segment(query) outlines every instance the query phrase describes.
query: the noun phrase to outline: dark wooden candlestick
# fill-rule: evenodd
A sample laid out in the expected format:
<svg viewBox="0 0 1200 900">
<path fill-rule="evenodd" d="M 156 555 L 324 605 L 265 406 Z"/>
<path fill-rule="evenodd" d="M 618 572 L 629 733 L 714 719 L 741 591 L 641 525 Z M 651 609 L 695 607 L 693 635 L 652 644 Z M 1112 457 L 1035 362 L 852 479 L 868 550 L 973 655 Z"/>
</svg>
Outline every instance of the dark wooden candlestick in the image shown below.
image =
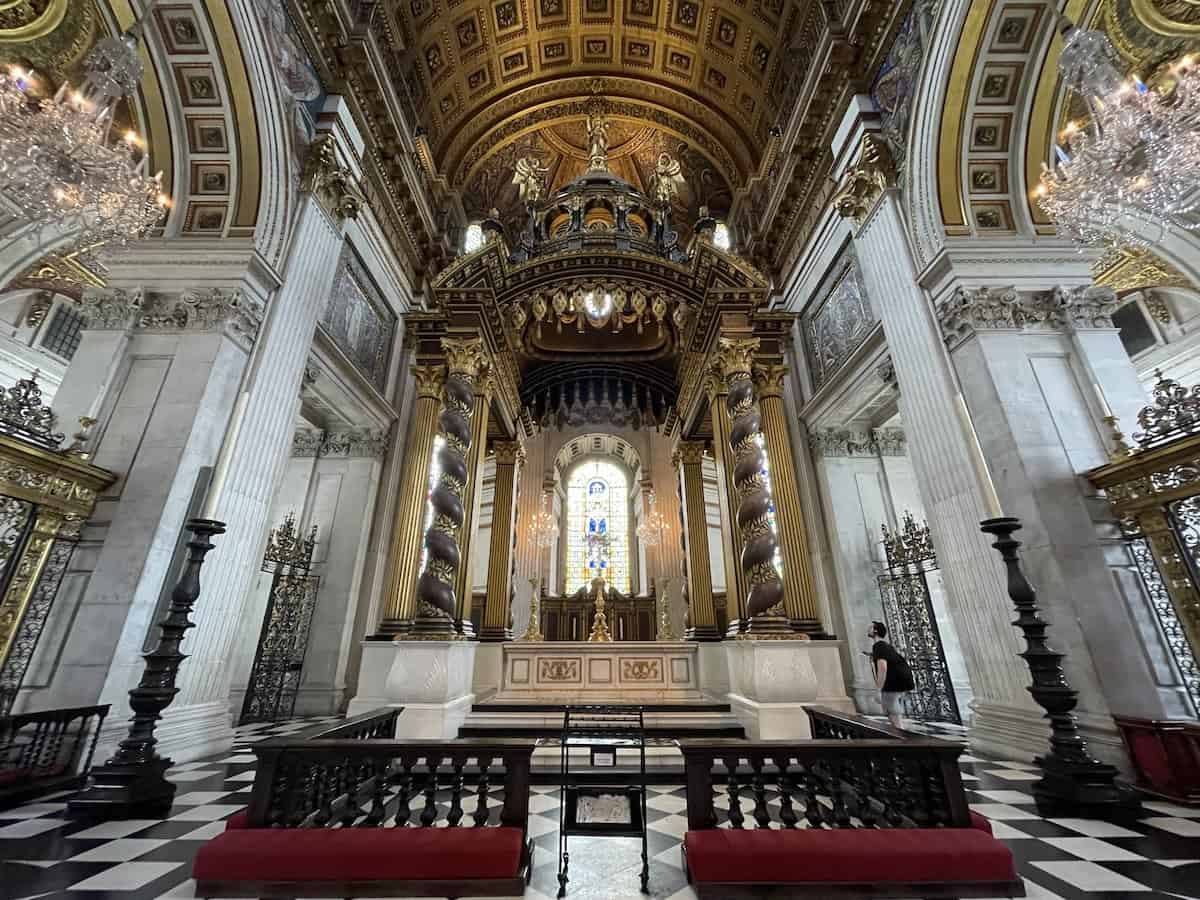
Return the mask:
<svg viewBox="0 0 1200 900">
<path fill-rule="evenodd" d="M 1036 702 L 1044 708 L 1051 727 L 1050 752 L 1035 759 L 1042 770 L 1042 778 L 1032 786 L 1039 812 L 1045 815 L 1103 815 L 1125 809 L 1134 809 L 1139 805 L 1130 788 L 1116 781 L 1117 769 L 1093 757 L 1079 731 L 1073 711 L 1077 704 L 1077 692 L 1071 688 L 1062 666 L 1065 655 L 1048 647 L 1046 635 L 1048 624 L 1040 616 L 1035 592 L 1021 570 L 1017 550 L 1021 543 L 1011 536 L 1022 526 L 1016 517 L 998 517 L 980 522 L 981 531 L 995 537 L 994 547 L 999 551 L 1007 570 L 1007 589 L 1019 615 L 1014 623 L 1023 633 L 1027 648 L 1020 654 L 1032 673 L 1033 683 L 1028 689 Z"/>
<path fill-rule="evenodd" d="M 176 786 L 164 776 L 173 762 L 156 754 L 154 732 L 157 723 L 178 692 L 176 680 L 180 665 L 187 656 L 179 650 L 186 632 L 195 625 L 188 619 L 200 592 L 199 574 L 206 556 L 213 547 L 210 538 L 225 532 L 225 524 L 211 519 L 193 518 L 186 524 L 193 537 L 187 544 L 189 555 L 182 574 L 172 593 L 172 601 L 167 614 L 159 624 L 160 636 L 156 647 L 144 656 L 146 665 L 139 685 L 130 691 L 130 705 L 134 713 L 127 736 L 120 744 L 116 754 L 103 765 L 93 770 L 91 787 L 68 802 L 69 812 L 104 819 L 157 818 L 167 814 L 172 804 Z"/>
</svg>

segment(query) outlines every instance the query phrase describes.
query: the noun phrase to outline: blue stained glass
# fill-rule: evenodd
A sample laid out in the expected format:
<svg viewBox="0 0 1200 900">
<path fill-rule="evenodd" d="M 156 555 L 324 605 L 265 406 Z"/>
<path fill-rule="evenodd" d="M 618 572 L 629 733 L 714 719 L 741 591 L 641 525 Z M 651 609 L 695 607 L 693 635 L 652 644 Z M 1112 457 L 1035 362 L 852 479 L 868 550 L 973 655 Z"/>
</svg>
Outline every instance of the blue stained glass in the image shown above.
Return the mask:
<svg viewBox="0 0 1200 900">
<path fill-rule="evenodd" d="M 610 585 L 623 592 L 630 591 L 629 556 L 629 478 L 627 472 L 613 461 L 593 459 L 578 464 L 568 478 L 565 522 L 567 591 L 572 592 L 590 585 L 593 578 L 601 573 Z"/>
</svg>

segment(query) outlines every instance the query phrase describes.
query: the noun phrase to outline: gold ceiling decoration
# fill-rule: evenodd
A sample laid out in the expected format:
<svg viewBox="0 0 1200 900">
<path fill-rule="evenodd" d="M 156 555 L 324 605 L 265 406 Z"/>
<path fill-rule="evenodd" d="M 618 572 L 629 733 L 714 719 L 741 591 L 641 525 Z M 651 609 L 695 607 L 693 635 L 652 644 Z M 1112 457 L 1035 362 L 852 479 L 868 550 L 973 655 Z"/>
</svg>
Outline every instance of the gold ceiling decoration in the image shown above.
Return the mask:
<svg viewBox="0 0 1200 900">
<path fill-rule="evenodd" d="M 588 326 L 595 331 L 610 329 L 616 335 L 626 326 L 632 326 L 639 335 L 652 323 L 656 323 L 659 336 L 663 335 L 669 312 L 678 329 L 688 320 L 686 303 L 673 303 L 661 292 L 648 293 L 638 288 L 629 291 L 616 282 L 597 282 L 582 282 L 552 291 L 537 291 L 513 305 L 511 315 L 514 325 L 521 330 L 531 321 L 540 339 L 543 323 L 553 323 L 560 334 L 564 325 L 574 325 L 576 331 L 583 334 Z"/>
</svg>

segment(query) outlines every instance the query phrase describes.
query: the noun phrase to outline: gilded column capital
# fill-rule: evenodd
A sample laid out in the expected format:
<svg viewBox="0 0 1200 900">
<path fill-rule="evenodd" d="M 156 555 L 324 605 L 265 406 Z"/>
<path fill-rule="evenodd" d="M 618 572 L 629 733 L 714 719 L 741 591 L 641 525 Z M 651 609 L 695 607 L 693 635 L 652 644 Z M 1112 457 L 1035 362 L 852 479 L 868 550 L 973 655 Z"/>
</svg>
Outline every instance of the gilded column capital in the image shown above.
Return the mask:
<svg viewBox="0 0 1200 900">
<path fill-rule="evenodd" d="M 728 392 L 728 387 L 722 375 L 719 363 L 714 361 L 704 376 L 704 389 L 711 403 L 715 402 L 717 397 Z"/>
<path fill-rule="evenodd" d="M 415 379 L 418 398 L 424 398 L 436 400 L 440 399 L 445 373 L 444 367 L 440 365 L 415 365 L 410 367 Z"/>
<path fill-rule="evenodd" d="M 497 465 L 519 466 L 525 461 L 525 450 L 519 441 L 494 441 L 492 445 Z"/>
<path fill-rule="evenodd" d="M 761 341 L 757 338 L 729 338 L 721 337 L 715 356 L 717 365 L 723 377 L 728 381 L 739 375 L 749 376 L 753 366 L 753 355 L 759 349 Z"/>
<path fill-rule="evenodd" d="M 338 221 L 348 218 L 356 219 L 363 205 L 366 201 L 350 169 L 339 163 L 336 138 L 331 132 L 319 136 L 310 144 L 302 175 L 301 190 L 311 193 Z"/>
<path fill-rule="evenodd" d="M 760 399 L 782 397 L 784 380 L 790 371 L 788 367 L 781 365 L 754 366 L 754 376 Z"/>
<path fill-rule="evenodd" d="M 673 464 L 677 467 L 681 465 L 700 465 L 703 461 L 705 450 L 705 444 L 700 441 L 679 441 L 676 445 L 672 457 Z"/>
<path fill-rule="evenodd" d="M 872 133 L 868 133 L 863 136 L 857 159 L 846 171 L 832 202 L 835 211 L 844 218 L 851 218 L 861 224 L 885 189 L 895 186 L 896 172 L 890 152 L 882 138 Z"/>
<path fill-rule="evenodd" d="M 479 337 L 473 338 L 441 338 L 441 347 L 446 355 L 448 371 L 450 375 L 464 375 L 473 379 L 478 377 L 486 362 L 486 355 Z"/>
</svg>

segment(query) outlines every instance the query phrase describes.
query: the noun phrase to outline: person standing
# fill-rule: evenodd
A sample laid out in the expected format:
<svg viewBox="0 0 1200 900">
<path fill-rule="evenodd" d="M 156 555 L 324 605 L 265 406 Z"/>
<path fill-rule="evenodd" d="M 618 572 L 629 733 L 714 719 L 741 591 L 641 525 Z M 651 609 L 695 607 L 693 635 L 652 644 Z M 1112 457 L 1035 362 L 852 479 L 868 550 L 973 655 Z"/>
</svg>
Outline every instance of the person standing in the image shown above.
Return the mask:
<svg viewBox="0 0 1200 900">
<path fill-rule="evenodd" d="M 901 704 L 901 695 L 912 690 L 914 686 L 911 670 L 905 658 L 886 640 L 887 628 L 883 622 L 873 621 L 867 636 L 874 641 L 870 654 L 874 678 L 881 695 L 881 703 L 891 725 L 898 729 L 903 727 Z"/>
</svg>

